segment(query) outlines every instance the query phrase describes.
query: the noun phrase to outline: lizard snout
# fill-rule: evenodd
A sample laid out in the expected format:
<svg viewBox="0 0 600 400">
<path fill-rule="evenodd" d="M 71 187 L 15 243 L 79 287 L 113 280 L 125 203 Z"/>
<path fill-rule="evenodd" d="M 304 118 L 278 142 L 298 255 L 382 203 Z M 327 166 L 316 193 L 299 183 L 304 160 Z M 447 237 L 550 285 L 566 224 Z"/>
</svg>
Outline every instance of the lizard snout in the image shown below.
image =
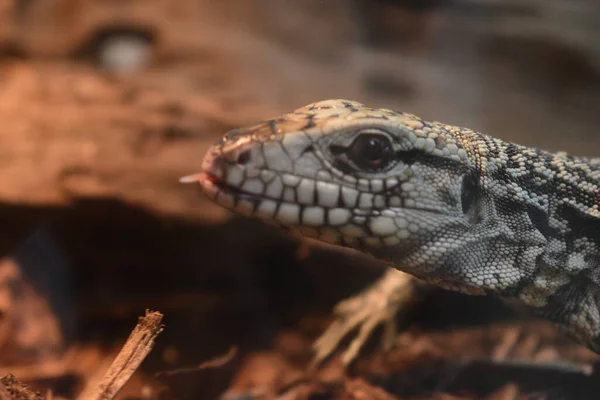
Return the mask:
<svg viewBox="0 0 600 400">
<path fill-rule="evenodd" d="M 203 159 L 202 164 L 202 171 L 218 177 L 222 177 L 225 167 L 225 161 L 223 158 L 222 153 L 218 151 L 214 148 L 213 148 L 208 151 Z"/>
</svg>

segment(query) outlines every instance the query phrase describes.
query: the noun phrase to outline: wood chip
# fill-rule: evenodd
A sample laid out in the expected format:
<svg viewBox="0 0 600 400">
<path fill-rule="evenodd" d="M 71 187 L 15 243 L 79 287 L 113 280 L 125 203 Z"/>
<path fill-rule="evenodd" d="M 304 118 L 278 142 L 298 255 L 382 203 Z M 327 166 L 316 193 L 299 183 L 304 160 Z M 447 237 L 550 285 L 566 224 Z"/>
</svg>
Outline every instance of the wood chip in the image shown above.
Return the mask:
<svg viewBox="0 0 600 400">
<path fill-rule="evenodd" d="M 163 316 L 160 312 L 146 311 L 146 315 L 140 318 L 138 322 L 121 351 L 115 359 L 99 385 L 91 389 L 86 390 L 78 397 L 82 400 L 113 400 L 152 349 L 156 338 L 163 330 L 161 323 Z"/>
</svg>

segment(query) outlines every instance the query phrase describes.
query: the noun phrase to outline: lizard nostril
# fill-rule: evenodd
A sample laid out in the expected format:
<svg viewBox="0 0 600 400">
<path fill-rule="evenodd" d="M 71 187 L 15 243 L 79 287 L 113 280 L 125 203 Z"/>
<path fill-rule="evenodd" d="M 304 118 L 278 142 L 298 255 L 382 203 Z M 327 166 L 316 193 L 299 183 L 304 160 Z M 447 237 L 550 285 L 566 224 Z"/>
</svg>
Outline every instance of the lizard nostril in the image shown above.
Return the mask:
<svg viewBox="0 0 600 400">
<path fill-rule="evenodd" d="M 251 155 L 250 150 L 246 150 L 244 151 L 243 151 L 239 154 L 237 159 L 237 163 L 242 165 L 246 164 L 250 161 L 251 157 Z"/>
</svg>

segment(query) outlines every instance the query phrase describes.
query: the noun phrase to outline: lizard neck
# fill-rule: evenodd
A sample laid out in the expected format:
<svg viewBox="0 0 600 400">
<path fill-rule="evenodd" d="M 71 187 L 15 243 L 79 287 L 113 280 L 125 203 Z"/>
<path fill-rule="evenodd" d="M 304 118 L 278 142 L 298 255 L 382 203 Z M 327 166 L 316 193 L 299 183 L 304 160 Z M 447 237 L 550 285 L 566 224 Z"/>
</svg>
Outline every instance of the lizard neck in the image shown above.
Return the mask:
<svg viewBox="0 0 600 400">
<path fill-rule="evenodd" d="M 569 156 L 563 153 L 551 153 L 506 142 L 482 135 L 466 139 L 470 144 L 471 158 L 476 160 L 476 171 L 479 175 L 479 219 L 449 226 L 446 230 L 429 232 L 412 240 L 406 240 L 394 247 L 373 249 L 373 254 L 392 263 L 399 268 L 438 286 L 469 294 L 492 294 L 524 305 L 535 313 L 557 324 L 593 349 L 600 350 L 600 214 L 597 209 L 600 202 L 600 160 Z M 439 255 L 436 249 L 444 249 Z"/>
<path fill-rule="evenodd" d="M 600 204 L 600 159 L 575 157 L 562 153 L 552 153 L 487 138 L 490 151 L 486 158 L 487 180 L 485 184 L 494 205 L 499 223 L 506 224 L 519 246 L 515 262 L 524 276 L 518 285 L 508 291 L 504 296 L 518 299 L 546 318 L 564 327 L 573 335 L 586 342 L 594 349 L 600 349 L 600 214 L 598 208 Z"/>
</svg>

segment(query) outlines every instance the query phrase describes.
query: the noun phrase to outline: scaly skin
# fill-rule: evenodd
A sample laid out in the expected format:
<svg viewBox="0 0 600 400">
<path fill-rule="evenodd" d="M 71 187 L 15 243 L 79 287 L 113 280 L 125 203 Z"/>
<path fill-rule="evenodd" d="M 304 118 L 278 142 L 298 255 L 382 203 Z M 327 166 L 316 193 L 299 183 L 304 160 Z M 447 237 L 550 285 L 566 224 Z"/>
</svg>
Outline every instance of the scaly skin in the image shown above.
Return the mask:
<svg viewBox="0 0 600 400">
<path fill-rule="evenodd" d="M 200 174 L 188 177 L 183 181 L 199 181 L 205 193 L 216 203 L 237 213 L 277 222 L 306 236 L 337 245 L 351 247 L 388 262 L 390 266 L 436 286 L 473 295 L 494 295 L 532 310 L 535 314 L 560 326 L 580 342 L 596 352 L 600 352 L 600 266 L 600 188 L 600 159 L 576 157 L 561 153 L 552 153 L 499 140 L 471 130 L 423 120 L 411 114 L 383 109 L 373 109 L 352 101 L 328 100 L 308 105 L 271 120 L 227 133 L 205 156 Z M 407 285 L 405 280 L 386 293 L 396 293 Z"/>
</svg>

